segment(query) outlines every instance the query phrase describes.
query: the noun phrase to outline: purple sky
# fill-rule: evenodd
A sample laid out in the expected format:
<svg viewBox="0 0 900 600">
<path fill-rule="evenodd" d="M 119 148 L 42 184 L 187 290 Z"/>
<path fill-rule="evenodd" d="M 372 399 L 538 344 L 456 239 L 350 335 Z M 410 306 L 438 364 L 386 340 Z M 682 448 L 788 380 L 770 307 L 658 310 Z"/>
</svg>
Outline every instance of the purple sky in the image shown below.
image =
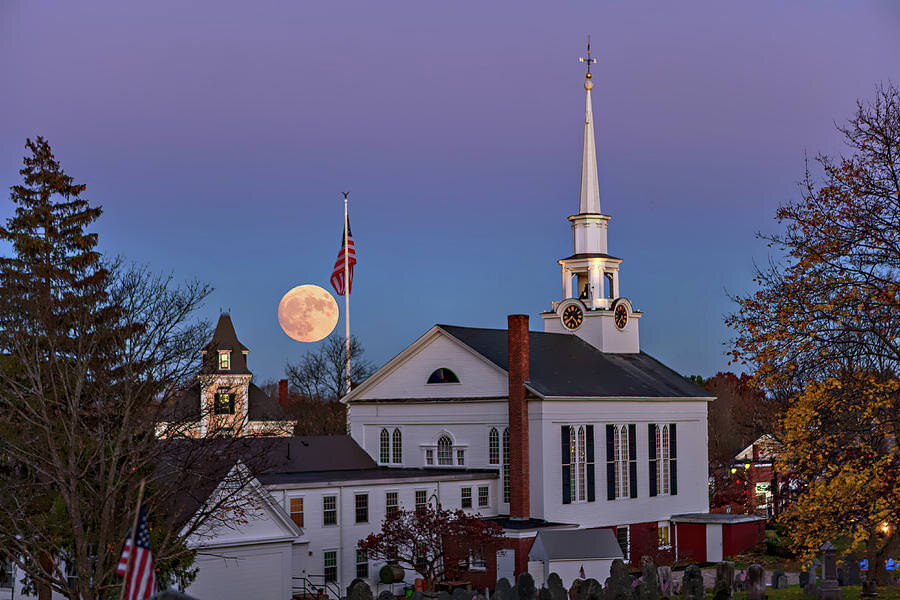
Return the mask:
<svg viewBox="0 0 900 600">
<path fill-rule="evenodd" d="M 98 227 L 104 249 L 184 279 L 198 277 L 216 287 L 203 315 L 212 319 L 229 308 L 258 380 L 282 377 L 285 362 L 316 346 L 291 341 L 276 324 L 277 302 L 293 286 L 311 282 L 326 288 L 340 240 L 343 190 L 351 190 L 351 218 L 359 255 L 351 307 L 353 327 L 374 363 L 383 364 L 436 322 L 504 328 L 507 313 L 529 313 L 532 329 L 542 329 L 539 313 L 562 294 L 557 259 L 572 251 L 567 216 L 577 211 L 583 101 L 583 67 L 576 62 L 590 32 L 596 57 L 594 98 L 602 208 L 610 216 L 609 253 L 622 257 L 621 290 L 642 312 L 641 347 L 681 373 L 710 375 L 726 368 L 724 315 L 732 309 L 725 293 L 749 291 L 753 261 L 767 260 L 768 250 L 753 232 L 773 230 L 776 205 L 796 198 L 805 153 L 841 151 L 833 124 L 851 117 L 856 98 L 871 97 L 877 81 L 900 81 L 900 4 L 891 0 L 864 2 L 618 2 L 223 2 L 36 2 L 1 0 L 0 13 L 0 188 L 16 183 L 26 136 L 45 135 L 68 172 L 88 187 L 88 198 L 106 209 Z M 12 205 L 1 202 L 0 218 L 7 218 Z"/>
</svg>

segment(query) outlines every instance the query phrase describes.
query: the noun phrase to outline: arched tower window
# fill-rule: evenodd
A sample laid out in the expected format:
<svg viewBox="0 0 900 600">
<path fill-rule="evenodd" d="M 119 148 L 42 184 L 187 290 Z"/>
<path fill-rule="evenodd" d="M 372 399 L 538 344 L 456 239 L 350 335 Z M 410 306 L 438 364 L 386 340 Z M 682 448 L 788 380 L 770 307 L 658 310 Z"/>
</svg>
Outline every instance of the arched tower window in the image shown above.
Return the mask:
<svg viewBox="0 0 900 600">
<path fill-rule="evenodd" d="M 380 443 L 379 462 L 384 463 L 390 463 L 390 436 L 387 428 L 382 428 L 380 434 Z"/>
<path fill-rule="evenodd" d="M 443 435 L 438 439 L 437 448 L 438 465 L 442 465 L 449 466 L 453 464 L 452 457 L 452 442 L 449 436 Z"/>
<path fill-rule="evenodd" d="M 427 384 L 454 383 L 459 383 L 459 379 L 455 373 L 448 368 L 441 367 L 433 371 L 428 378 Z"/>
<path fill-rule="evenodd" d="M 402 435 L 399 428 L 394 428 L 392 436 L 392 462 L 397 464 L 402 463 Z"/>
<path fill-rule="evenodd" d="M 491 428 L 489 432 L 489 464 L 495 465 L 500 463 L 500 449 L 499 434 L 497 428 Z"/>
<path fill-rule="evenodd" d="M 618 431 L 618 445 L 616 446 L 618 483 L 617 498 L 629 498 L 629 437 L 627 425 L 623 425 Z"/>
<path fill-rule="evenodd" d="M 656 457 L 658 466 L 657 469 L 657 488 L 659 494 L 670 494 L 670 445 L 669 424 L 660 426 L 656 426 Z"/>
</svg>

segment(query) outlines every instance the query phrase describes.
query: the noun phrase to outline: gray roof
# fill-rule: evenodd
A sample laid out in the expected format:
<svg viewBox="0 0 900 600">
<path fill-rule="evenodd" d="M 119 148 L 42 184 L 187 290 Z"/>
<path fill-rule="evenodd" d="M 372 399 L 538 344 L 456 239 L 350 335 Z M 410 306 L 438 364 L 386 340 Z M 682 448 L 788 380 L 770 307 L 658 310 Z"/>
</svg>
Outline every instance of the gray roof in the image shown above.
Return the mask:
<svg viewBox="0 0 900 600">
<path fill-rule="evenodd" d="M 205 354 L 201 372 L 205 373 L 250 374 L 247 364 L 247 355 L 248 350 L 238 339 L 232 321 L 229 314 L 223 312 L 220 316 L 211 341 L 203 350 Z M 230 368 L 226 370 L 219 369 L 218 354 L 219 350 L 230 350 Z"/>
<path fill-rule="evenodd" d="M 670 520 L 674 522 L 708 524 L 730 524 L 743 523 L 764 520 L 763 517 L 755 515 L 723 513 L 690 513 L 686 514 L 672 515 Z"/>
<path fill-rule="evenodd" d="M 625 558 L 621 549 L 615 535 L 611 529 L 547 529 L 539 531 L 529 553 L 529 560 L 608 559 Z"/>
<path fill-rule="evenodd" d="M 259 480 L 266 485 L 279 485 L 309 483 L 324 483 L 356 481 L 397 480 L 427 478 L 431 480 L 440 479 L 462 480 L 481 479 L 495 479 L 499 477 L 499 472 L 494 469 L 456 469 L 422 468 L 378 467 L 373 468 L 350 470 L 318 471 L 296 472 L 268 472 L 259 476 Z"/>
<path fill-rule="evenodd" d="M 645 353 L 605 353 L 573 334 L 533 332 L 529 333 L 530 369 L 529 387 L 543 397 L 671 397 L 711 398 L 711 394 Z M 443 330 L 502 369 L 508 369 L 507 330 L 438 325 Z"/>
</svg>

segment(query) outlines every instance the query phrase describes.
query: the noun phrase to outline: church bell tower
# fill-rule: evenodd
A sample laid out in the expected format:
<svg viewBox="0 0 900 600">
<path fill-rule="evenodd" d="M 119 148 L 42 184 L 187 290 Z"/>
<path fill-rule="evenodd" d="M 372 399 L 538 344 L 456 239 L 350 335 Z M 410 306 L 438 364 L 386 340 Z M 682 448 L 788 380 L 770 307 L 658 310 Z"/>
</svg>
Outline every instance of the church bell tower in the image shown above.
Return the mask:
<svg viewBox="0 0 900 600">
<path fill-rule="evenodd" d="M 603 352 L 620 353 L 639 353 L 638 319 L 642 316 L 621 293 L 619 283 L 619 269 L 622 259 L 608 254 L 607 237 L 609 217 L 601 212 L 591 94 L 593 84 L 589 66 L 597 61 L 591 56 L 588 42 L 587 56 L 578 60 L 588 65 L 584 87 L 586 94 L 579 207 L 577 214 L 568 217 L 572 227 L 573 254 L 558 261 L 562 269 L 563 299 L 552 303 L 550 311 L 542 313 L 546 332 L 575 334 Z"/>
</svg>

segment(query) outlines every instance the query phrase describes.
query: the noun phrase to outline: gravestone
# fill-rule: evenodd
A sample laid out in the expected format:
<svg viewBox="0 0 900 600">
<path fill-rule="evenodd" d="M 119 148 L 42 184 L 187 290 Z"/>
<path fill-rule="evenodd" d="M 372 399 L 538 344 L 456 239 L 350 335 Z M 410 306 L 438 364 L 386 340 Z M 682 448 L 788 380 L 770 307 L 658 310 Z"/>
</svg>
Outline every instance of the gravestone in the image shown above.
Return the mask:
<svg viewBox="0 0 900 600">
<path fill-rule="evenodd" d="M 553 600 L 550 592 L 547 587 L 542 587 L 538 592 L 538 600 Z"/>
<path fill-rule="evenodd" d="M 641 560 L 642 573 L 641 580 L 635 591 L 634 595 L 636 600 L 658 600 L 659 596 L 659 591 L 656 566 L 650 557 L 644 556 Z"/>
<path fill-rule="evenodd" d="M 837 558 L 836 547 L 828 541 L 820 549 L 822 552 L 822 582 L 820 588 L 820 600 L 842 600 L 842 592 L 837 580 L 837 571 L 836 562 Z"/>
<path fill-rule="evenodd" d="M 555 573 L 550 573 L 547 579 L 547 585 L 552 600 L 567 600 L 567 594 L 560 577 Z"/>
<path fill-rule="evenodd" d="M 787 587 L 787 577 L 784 571 L 779 569 L 773 572 L 771 582 L 773 589 L 783 589 Z"/>
<path fill-rule="evenodd" d="M 534 580 L 531 574 L 526 572 L 520 574 L 516 583 L 516 590 L 519 600 L 537 600 L 538 592 L 535 585 Z"/>
<path fill-rule="evenodd" d="M 438 592 L 437 599 L 438 600 L 452 600 L 452 597 L 450 593 L 442 590 L 442 591 Z M 379 595 L 379 600 L 381 600 L 381 595 Z"/>
<path fill-rule="evenodd" d="M 347 591 L 347 596 L 348 600 L 374 600 L 374 597 L 370 587 L 365 580 L 360 579 L 351 584 Z"/>
<path fill-rule="evenodd" d="M 734 592 L 745 591 L 746 585 L 746 581 L 747 577 L 744 570 L 740 570 L 735 576 L 733 587 Z"/>
<path fill-rule="evenodd" d="M 392 592 L 388 590 L 385 590 L 378 594 L 377 600 L 397 600 Z"/>
<path fill-rule="evenodd" d="M 426 600 L 426 597 L 423 591 L 415 591 L 413 594 L 413 600 Z"/>
<path fill-rule="evenodd" d="M 572 583 L 568 592 L 569 600 L 587 600 L 588 594 L 588 590 L 587 581 L 580 579 L 575 579 Z"/>
<path fill-rule="evenodd" d="M 716 579 L 713 591 L 713 600 L 731 600 L 734 581 L 734 564 L 731 562 L 721 562 L 716 565 Z"/>
<path fill-rule="evenodd" d="M 657 578 L 659 586 L 659 589 L 662 595 L 667 597 L 673 595 L 672 586 L 672 572 L 670 566 L 661 566 L 657 568 Z"/>
<path fill-rule="evenodd" d="M 451 595 L 453 600 L 472 600 L 473 592 L 465 589 L 463 587 L 459 587 L 454 589 Z M 379 600 L 382 600 L 380 596 L 379 595 Z"/>
<path fill-rule="evenodd" d="M 870 578 L 867 573 L 867 578 L 862 581 L 861 597 L 877 597 L 877 586 L 876 582 L 874 578 Z"/>
<path fill-rule="evenodd" d="M 512 600 L 512 587 L 508 579 L 504 578 L 499 579 L 495 588 L 494 596 L 495 600 Z"/>
<path fill-rule="evenodd" d="M 860 585 L 862 579 L 861 576 L 859 561 L 857 557 L 851 555 L 844 560 L 843 565 L 843 585 Z"/>
<path fill-rule="evenodd" d="M 632 584 L 631 577 L 625 564 L 621 559 L 615 559 L 612 563 L 606 591 L 606 600 L 632 600 L 633 596 L 632 591 Z"/>
<path fill-rule="evenodd" d="M 681 596 L 682 600 L 704 600 L 705 596 L 702 573 L 700 569 L 697 565 L 689 565 L 685 570 L 683 575 L 681 589 Z"/>
<path fill-rule="evenodd" d="M 605 596 L 603 588 L 601 584 L 594 578 L 590 578 L 586 580 L 588 588 L 588 600 L 605 600 Z"/>
<path fill-rule="evenodd" d="M 799 584 L 801 588 L 805 588 L 809 584 L 811 577 L 809 570 L 802 570 L 799 574 Z"/>
<path fill-rule="evenodd" d="M 764 600 L 766 596 L 765 573 L 763 567 L 758 564 L 754 564 L 749 567 L 747 574 L 746 585 L 748 600 Z"/>
</svg>

